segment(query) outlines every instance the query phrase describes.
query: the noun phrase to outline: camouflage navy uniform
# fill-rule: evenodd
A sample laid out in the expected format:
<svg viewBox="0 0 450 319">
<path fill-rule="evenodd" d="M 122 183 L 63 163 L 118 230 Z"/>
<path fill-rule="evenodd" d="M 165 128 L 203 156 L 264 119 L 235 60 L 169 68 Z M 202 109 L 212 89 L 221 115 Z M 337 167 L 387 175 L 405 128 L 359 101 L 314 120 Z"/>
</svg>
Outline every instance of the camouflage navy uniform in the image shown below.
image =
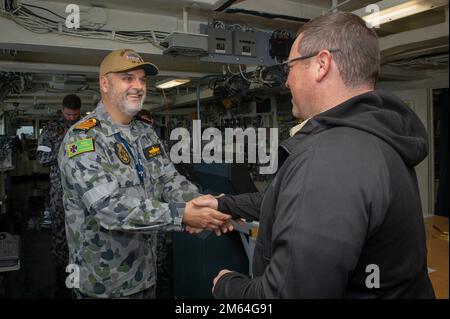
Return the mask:
<svg viewBox="0 0 450 319">
<path fill-rule="evenodd" d="M 70 263 L 79 266 L 79 292 L 86 296 L 101 298 L 117 298 L 129 296 L 154 288 L 156 281 L 156 263 L 157 231 L 183 230 L 182 219 L 186 202 L 200 195 L 197 188 L 178 173 L 162 148 L 159 140 L 151 126 L 141 121 L 133 120 L 130 124 L 129 134 L 124 134 L 120 126 L 114 123 L 100 101 L 95 111 L 71 128 L 65 138 L 59 152 L 59 160 L 64 194 L 63 198 L 66 215 L 66 227 L 68 239 Z"/>
<path fill-rule="evenodd" d="M 65 228 L 65 215 L 62 200 L 62 190 L 60 172 L 57 161 L 58 151 L 65 134 L 72 124 L 66 121 L 61 117 L 48 123 L 40 137 L 36 154 L 37 161 L 44 166 L 50 166 L 50 213 L 52 224 L 52 250 L 59 273 L 65 274 L 65 268 L 68 263 L 68 252 Z M 59 282 L 64 279 L 58 278 Z"/>
</svg>

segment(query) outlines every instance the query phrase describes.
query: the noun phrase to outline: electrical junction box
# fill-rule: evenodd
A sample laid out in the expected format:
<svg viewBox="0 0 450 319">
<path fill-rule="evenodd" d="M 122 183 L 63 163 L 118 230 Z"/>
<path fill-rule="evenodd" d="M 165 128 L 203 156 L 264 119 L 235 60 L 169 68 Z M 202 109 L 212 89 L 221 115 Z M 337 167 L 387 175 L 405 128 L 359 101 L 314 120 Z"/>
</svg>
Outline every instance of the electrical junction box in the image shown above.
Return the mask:
<svg viewBox="0 0 450 319">
<path fill-rule="evenodd" d="M 257 37 L 255 32 L 234 31 L 233 33 L 234 51 L 234 55 L 252 57 L 257 57 L 256 51 Z"/>
<path fill-rule="evenodd" d="M 74 91 L 79 90 L 87 85 L 87 81 L 85 76 L 83 75 L 54 75 L 51 81 L 49 81 L 49 87 L 54 89 L 65 90 L 72 90 Z"/>
<path fill-rule="evenodd" d="M 269 41 L 271 36 L 269 32 L 256 31 L 254 32 L 243 32 L 247 38 L 249 34 L 251 39 L 241 38 L 242 41 L 247 41 L 251 43 L 242 42 L 243 47 L 249 44 L 249 48 L 245 48 L 241 47 L 241 50 L 237 50 L 235 44 L 233 36 L 233 52 L 227 54 L 211 52 L 211 51 L 205 56 L 200 57 L 199 60 L 203 62 L 213 63 L 234 64 L 238 64 L 250 66 L 252 65 L 271 66 L 277 63 L 277 61 L 269 55 Z M 204 24 L 200 26 L 200 32 L 207 34 L 211 26 Z M 240 54 L 236 54 L 236 52 L 240 51 Z M 245 55 L 247 53 L 250 52 L 250 55 Z M 241 54 L 244 50 L 244 55 Z M 218 30 L 224 30 L 223 28 Z"/>
<path fill-rule="evenodd" d="M 167 48 L 163 51 L 163 54 L 183 55 L 188 56 L 203 56 L 208 54 L 208 36 L 204 34 L 189 33 L 177 32 L 173 32 L 161 42 L 162 47 L 163 46 Z"/>
<path fill-rule="evenodd" d="M 229 54 L 229 55 L 233 54 L 233 36 L 232 31 L 227 30 L 223 29 L 213 28 L 208 28 L 208 49 L 209 53 L 220 54 Z"/>
</svg>

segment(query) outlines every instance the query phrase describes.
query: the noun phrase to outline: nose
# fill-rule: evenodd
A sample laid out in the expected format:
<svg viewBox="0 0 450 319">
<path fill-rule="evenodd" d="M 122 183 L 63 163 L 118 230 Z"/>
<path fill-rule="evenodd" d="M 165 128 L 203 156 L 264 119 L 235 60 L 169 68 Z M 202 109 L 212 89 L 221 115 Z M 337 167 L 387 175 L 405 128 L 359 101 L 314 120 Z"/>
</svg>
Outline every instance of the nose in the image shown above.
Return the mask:
<svg viewBox="0 0 450 319">
<path fill-rule="evenodd" d="M 285 84 L 286 88 L 289 88 L 289 76 L 287 76 L 286 79 Z"/>
<path fill-rule="evenodd" d="M 146 92 L 145 91 L 146 87 L 146 83 L 141 80 L 142 79 L 137 78 L 133 81 L 132 86 L 132 88 L 135 89 L 142 91 Z"/>
</svg>

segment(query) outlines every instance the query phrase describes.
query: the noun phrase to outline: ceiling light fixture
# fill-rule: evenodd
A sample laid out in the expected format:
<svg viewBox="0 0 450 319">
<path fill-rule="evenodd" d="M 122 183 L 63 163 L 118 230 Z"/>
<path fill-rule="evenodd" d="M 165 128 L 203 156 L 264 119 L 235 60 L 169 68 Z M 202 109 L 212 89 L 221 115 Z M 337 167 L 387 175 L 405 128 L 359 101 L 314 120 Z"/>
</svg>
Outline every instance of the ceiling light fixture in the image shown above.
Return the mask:
<svg viewBox="0 0 450 319">
<path fill-rule="evenodd" d="M 166 79 L 156 83 L 156 88 L 161 89 L 167 89 L 182 85 L 187 83 L 190 82 L 190 79 Z"/>
<path fill-rule="evenodd" d="M 378 12 L 375 12 L 365 16 L 363 18 L 366 22 L 373 26 L 378 26 L 382 24 L 390 22 L 406 17 L 420 13 L 426 11 L 439 7 L 448 2 L 444 0 L 413 0 L 407 2 L 384 9 Z"/>
</svg>

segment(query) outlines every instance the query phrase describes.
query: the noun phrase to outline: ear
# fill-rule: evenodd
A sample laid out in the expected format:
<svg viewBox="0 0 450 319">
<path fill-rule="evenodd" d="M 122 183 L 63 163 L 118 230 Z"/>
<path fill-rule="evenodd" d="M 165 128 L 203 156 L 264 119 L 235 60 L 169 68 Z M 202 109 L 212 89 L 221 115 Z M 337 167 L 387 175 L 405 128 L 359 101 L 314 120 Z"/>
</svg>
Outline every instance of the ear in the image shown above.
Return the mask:
<svg viewBox="0 0 450 319">
<path fill-rule="evenodd" d="M 317 64 L 316 75 L 316 82 L 320 82 L 326 77 L 329 72 L 331 68 L 332 59 L 330 51 L 324 50 L 318 53 L 316 60 Z"/>
<path fill-rule="evenodd" d="M 106 93 L 108 91 L 109 85 L 109 81 L 107 77 L 107 76 L 103 75 L 105 76 L 100 76 L 99 81 L 99 86 L 100 90 L 102 93 Z"/>
</svg>

